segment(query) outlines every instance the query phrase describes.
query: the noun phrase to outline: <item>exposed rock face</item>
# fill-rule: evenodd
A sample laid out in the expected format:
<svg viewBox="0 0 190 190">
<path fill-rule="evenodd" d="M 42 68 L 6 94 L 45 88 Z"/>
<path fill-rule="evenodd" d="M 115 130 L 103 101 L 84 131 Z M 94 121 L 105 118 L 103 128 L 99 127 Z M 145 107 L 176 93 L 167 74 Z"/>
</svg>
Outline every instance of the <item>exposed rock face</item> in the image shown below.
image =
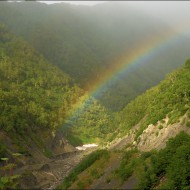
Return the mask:
<svg viewBox="0 0 190 190">
<path fill-rule="evenodd" d="M 184 116 L 180 118 L 178 122 L 174 124 L 170 124 L 168 123 L 169 119 L 167 116 L 163 121 L 158 121 L 156 125 L 151 124 L 147 126 L 147 127 L 135 142 L 135 137 L 140 127 L 140 123 L 135 126 L 131 129 L 127 135 L 121 138 L 118 138 L 111 142 L 108 148 L 111 150 L 117 150 L 119 149 L 128 150 L 134 147 L 138 148 L 141 151 L 149 151 L 155 149 L 159 150 L 165 148 L 166 144 L 166 143 L 170 138 L 175 137 L 179 132 L 184 131 L 189 134 L 190 134 L 190 128 L 185 125 L 185 123 L 190 120 L 189 119 L 186 114 Z M 122 185 L 122 186 L 117 182 L 117 178 L 113 178 L 108 175 L 113 171 L 106 172 L 109 167 L 104 170 L 104 175 L 99 178 L 92 183 L 90 187 L 90 188 L 95 189 L 135 189 L 138 182 L 138 180 L 137 175 L 136 177 L 134 172 Z M 115 164 L 114 165 L 114 166 L 118 166 L 117 167 L 113 169 L 117 169 L 119 167 L 119 163 L 122 159 L 117 159 Z M 161 181 L 165 180 L 165 175 L 161 180 Z M 109 182 L 106 182 L 106 179 L 109 179 Z M 84 173 L 84 177 L 85 179 L 85 175 Z M 118 165 L 116 165 L 117 162 Z"/>
<path fill-rule="evenodd" d="M 136 143 L 136 141 L 134 141 L 136 132 L 140 126 L 140 122 L 139 124 L 135 125 L 129 132 L 126 136 L 122 137 L 123 138 L 116 139 L 113 141 L 112 141 L 110 145 L 107 146 L 109 146 L 108 149 L 121 149 L 125 146 L 128 145 L 128 146 L 137 144 Z"/>
<path fill-rule="evenodd" d="M 185 116 L 183 116 L 178 123 L 168 125 L 168 118 L 166 117 L 165 121 L 166 122 L 161 124 L 159 121 L 157 125 L 154 125 L 150 124 L 143 132 L 139 138 L 139 143 L 137 144 L 137 148 L 142 151 L 149 151 L 153 149 L 160 149 L 165 148 L 166 144 L 166 143 L 168 140 L 169 139 L 176 136 L 179 132 L 184 131 L 190 134 L 190 128 L 183 126 L 181 122 Z M 162 128 L 159 128 L 159 126 L 162 126 Z"/>
<path fill-rule="evenodd" d="M 121 149 L 128 144 L 129 148 L 133 147 L 137 147 L 140 151 L 149 151 L 153 149 L 161 149 L 165 147 L 167 142 L 169 138 L 175 137 L 179 132 L 184 131 L 190 134 L 190 128 L 187 127 L 182 124 L 182 121 L 188 116 L 184 115 L 184 116 L 180 118 L 179 122 L 174 124 L 168 124 L 168 122 L 169 118 L 167 116 L 163 121 L 165 122 L 158 122 L 157 125 L 150 124 L 143 132 L 139 137 L 137 141 L 135 141 L 136 131 L 137 133 L 139 126 L 140 128 L 140 124 L 138 124 L 131 129 L 129 133 L 125 137 L 118 139 L 117 140 L 117 141 L 112 143 L 109 148 L 112 149 Z"/>
</svg>

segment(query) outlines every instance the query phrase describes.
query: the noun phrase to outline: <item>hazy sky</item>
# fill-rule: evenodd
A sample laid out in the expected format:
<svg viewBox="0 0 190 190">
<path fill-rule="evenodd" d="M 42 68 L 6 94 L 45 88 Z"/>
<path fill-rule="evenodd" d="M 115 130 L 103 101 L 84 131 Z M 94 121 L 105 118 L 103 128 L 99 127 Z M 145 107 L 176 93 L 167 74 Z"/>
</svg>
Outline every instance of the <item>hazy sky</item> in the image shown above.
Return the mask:
<svg viewBox="0 0 190 190">
<path fill-rule="evenodd" d="M 151 16 L 157 17 L 160 19 L 164 20 L 165 22 L 169 22 L 169 24 L 172 24 L 176 22 L 181 22 L 185 21 L 185 20 L 189 22 L 190 18 L 190 1 L 113 1 L 111 2 L 118 3 L 122 3 L 124 7 L 125 6 L 129 6 L 133 7 L 138 11 L 143 11 L 150 15 Z M 62 2 L 67 3 L 79 5 L 86 5 L 91 6 L 96 4 L 108 2 L 108 1 L 61 1 L 42 1 L 36 0 L 47 4 L 60 3 Z"/>
<path fill-rule="evenodd" d="M 79 5 L 93 5 L 105 2 L 106 1 L 39 1 L 41 2 L 49 4 L 58 3 L 64 2 L 67 3 Z"/>
</svg>

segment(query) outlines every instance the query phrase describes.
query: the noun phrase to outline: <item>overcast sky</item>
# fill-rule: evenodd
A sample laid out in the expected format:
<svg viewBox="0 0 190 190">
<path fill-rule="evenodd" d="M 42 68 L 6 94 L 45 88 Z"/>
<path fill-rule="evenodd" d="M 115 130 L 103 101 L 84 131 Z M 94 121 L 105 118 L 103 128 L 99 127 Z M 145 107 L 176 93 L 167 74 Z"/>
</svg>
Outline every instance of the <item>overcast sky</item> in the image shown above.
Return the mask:
<svg viewBox="0 0 190 190">
<path fill-rule="evenodd" d="M 172 21 L 172 20 L 180 22 L 184 20 L 186 20 L 190 18 L 190 1 L 112 1 L 116 3 L 118 2 L 123 3 L 124 6 L 133 6 L 140 11 L 144 11 L 151 15 L 157 16 L 158 18 L 166 20 Z M 41 1 L 48 4 L 65 2 L 66 3 L 70 3 L 80 5 L 93 5 L 101 3 L 107 2 L 109 1 Z"/>
<path fill-rule="evenodd" d="M 150 9 L 150 7 L 146 5 L 157 6 L 166 6 L 168 8 L 172 8 L 174 6 L 179 6 L 183 5 L 190 4 L 190 2 L 186 1 L 117 1 L 119 2 L 123 2 L 123 3 L 127 2 L 128 3 L 136 5 L 134 6 L 138 6 L 147 7 L 145 8 Z M 94 0 L 88 1 L 68 1 L 70 0 L 66 1 L 50 1 L 42 0 L 44 1 L 39 1 L 47 4 L 59 3 L 63 2 L 68 3 L 75 4 L 92 5 L 102 3 L 107 1 L 92 1 Z M 117 2 L 116 0 L 115 2 Z"/>
<path fill-rule="evenodd" d="M 39 1 L 47 4 L 59 3 L 63 2 L 72 4 L 81 5 L 93 5 L 105 2 L 106 1 Z"/>
<path fill-rule="evenodd" d="M 183 9 L 185 9 L 185 11 L 190 8 L 190 1 L 132 1 L 126 0 L 128 1 L 112 1 L 115 2 L 121 2 L 125 4 L 126 3 L 134 6 L 137 8 L 143 9 L 147 11 L 151 11 L 154 12 L 156 8 L 157 10 L 161 8 L 162 8 L 165 10 L 173 11 L 177 11 L 181 13 L 182 13 Z M 41 1 L 37 0 L 37 1 L 48 4 L 61 3 L 61 2 L 73 4 L 82 5 L 93 5 L 102 3 L 106 2 L 110 2 L 108 1 L 92 1 L 94 0 L 88 1 L 69 1 L 71 0 L 65 1 L 55 1 L 43 0 Z M 18 1 L 16 0 L 11 0 L 14 1 Z M 22 1 L 24 0 L 19 0 Z M 190 12 L 189 10 L 188 12 Z"/>
<path fill-rule="evenodd" d="M 134 8 L 140 11 L 143 11 L 150 15 L 151 16 L 158 17 L 158 18 L 170 23 L 171 24 L 178 22 L 178 23 L 182 22 L 187 21 L 189 22 L 190 18 L 190 1 L 113 1 L 111 2 L 118 3 L 122 3 L 124 7 L 125 6 L 127 6 L 136 7 Z M 108 1 L 61 1 L 47 1 L 43 0 L 45 1 L 39 1 L 48 4 L 59 3 L 63 3 L 61 2 L 79 5 L 86 5 L 91 6 L 96 4 L 108 2 Z M 40 0 L 36 0 L 38 1 Z"/>
</svg>

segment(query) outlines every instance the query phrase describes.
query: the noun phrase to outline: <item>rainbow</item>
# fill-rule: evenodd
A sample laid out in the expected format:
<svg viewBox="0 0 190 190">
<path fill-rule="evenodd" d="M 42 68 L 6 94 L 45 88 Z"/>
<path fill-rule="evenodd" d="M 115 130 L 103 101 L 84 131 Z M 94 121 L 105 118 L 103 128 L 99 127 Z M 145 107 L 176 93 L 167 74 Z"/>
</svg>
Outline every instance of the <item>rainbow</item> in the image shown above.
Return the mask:
<svg viewBox="0 0 190 190">
<path fill-rule="evenodd" d="M 139 45 L 130 50 L 126 50 L 128 52 L 121 56 L 119 60 L 112 64 L 110 68 L 106 71 L 106 73 L 97 80 L 92 83 L 92 87 L 88 89 L 88 93 L 87 93 L 76 102 L 73 106 L 66 120 L 71 120 L 79 115 L 82 111 L 85 106 L 89 105 L 92 100 L 91 97 L 96 97 L 101 96 L 102 92 L 106 90 L 106 85 L 107 87 L 108 82 L 113 81 L 111 82 L 117 81 L 118 77 L 121 76 L 127 72 L 127 70 L 133 66 L 140 65 L 144 63 L 150 59 L 154 56 L 171 46 L 172 42 L 176 42 L 180 40 L 180 36 L 186 32 L 189 32 L 190 27 L 188 22 L 184 22 L 178 27 L 178 31 L 177 29 L 172 29 L 168 31 L 166 31 L 160 38 L 160 36 L 149 39 L 149 41 Z"/>
</svg>

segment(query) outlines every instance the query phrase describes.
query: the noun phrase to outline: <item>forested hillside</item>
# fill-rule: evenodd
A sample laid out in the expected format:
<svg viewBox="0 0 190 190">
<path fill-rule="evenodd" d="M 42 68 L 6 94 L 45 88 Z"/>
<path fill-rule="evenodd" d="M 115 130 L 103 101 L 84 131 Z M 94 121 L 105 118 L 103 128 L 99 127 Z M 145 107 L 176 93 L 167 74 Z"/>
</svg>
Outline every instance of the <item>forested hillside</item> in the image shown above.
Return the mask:
<svg viewBox="0 0 190 190">
<path fill-rule="evenodd" d="M 168 124 L 172 124 L 178 122 L 180 117 L 186 114 L 190 118 L 190 60 L 187 60 L 184 66 L 171 73 L 167 75 L 166 79 L 162 81 L 159 85 L 154 87 L 147 91 L 143 94 L 132 101 L 119 113 L 118 119 L 120 122 L 120 126 L 122 130 L 127 131 L 140 122 L 140 128 L 138 131 L 136 138 L 137 139 L 138 137 L 149 124 L 155 125 L 159 121 L 164 120 L 168 115 L 169 119 Z M 188 127 L 190 122 L 183 121 Z"/>
<path fill-rule="evenodd" d="M 88 139 L 88 135 L 90 135 L 94 138 L 105 138 L 100 134 L 103 129 L 107 133 L 111 131 L 104 129 L 109 127 L 111 122 L 110 115 L 98 102 L 91 98 L 89 105 L 83 109 L 87 111 L 82 111 L 75 116 L 74 120 L 70 120 L 67 118 L 72 118 L 73 107 L 79 101 L 80 97 L 89 97 L 86 93 L 74 84 L 70 77 L 44 59 L 43 56 L 38 53 L 21 38 L 15 37 L 7 31 L 3 25 L 0 25 L 0 80 L 1 78 L 0 86 L 1 92 L 0 90 L 1 103 L 0 107 L 1 111 L 0 117 L 1 141 L 0 157 L 8 156 L 15 151 L 22 153 L 30 151 L 27 147 L 30 143 L 31 139 L 41 150 L 45 147 L 51 151 L 51 146 L 47 147 L 50 140 L 59 128 L 63 128 L 63 136 L 75 144 L 79 144 L 83 142 L 83 138 Z M 11 139 L 12 143 L 16 145 L 15 149 L 8 144 L 6 144 L 6 135 Z M 70 128 L 71 126 L 75 126 L 80 133 L 75 132 L 76 139 Z M 64 124 L 66 119 L 69 121 L 70 125 Z M 83 126 L 87 130 L 80 130 Z M 90 134 L 90 130 L 95 132 Z M 67 137 L 68 130 L 70 135 Z M 96 123 L 97 119 L 100 123 Z M 80 135 L 82 136 L 80 140 Z"/>
<path fill-rule="evenodd" d="M 3 24 L 0 24 L 0 97 L 1 101 L 0 108 L 0 162 L 1 168 L 0 173 L 3 177 L 0 180 L 0 189 L 17 187 L 18 178 L 20 179 L 25 176 L 33 174 L 24 170 L 21 176 L 10 174 L 10 172 L 18 168 L 26 166 L 30 164 L 47 162 L 49 158 L 71 151 L 77 150 L 69 144 L 78 145 L 85 143 L 94 142 L 101 143 L 107 135 L 114 130 L 112 126 L 114 119 L 114 115 L 108 111 L 102 106 L 94 98 L 89 96 L 85 91 L 79 88 L 67 74 L 49 62 L 31 46 L 20 37 L 17 37 L 10 33 Z M 21 184 L 25 182 L 18 182 Z"/>
<path fill-rule="evenodd" d="M 31 47 L 25 42 L 22 39 L 13 37 L 1 24 L 0 32 L 1 36 L 1 60 L 0 64 L 1 76 L 1 109 L 2 111 L 0 116 L 1 128 L 1 132 L 5 132 L 8 137 L 12 139 L 13 144 L 16 143 L 17 147 L 15 149 L 6 144 L 6 137 L 1 139 L 1 157 L 12 155 L 11 152 L 17 151 L 21 153 L 29 152 L 28 151 L 26 144 L 30 142 L 30 138 L 39 144 L 46 141 L 45 133 L 57 130 L 56 129 L 64 119 L 66 115 L 66 111 L 77 98 L 75 95 L 82 95 L 82 91 L 77 87 L 72 87 L 71 83 L 71 79 L 49 63 Z M 35 138 L 33 134 L 37 134 L 44 138 Z M 9 148 L 13 149 L 10 152 Z"/>
<path fill-rule="evenodd" d="M 126 7 L 119 3 L 111 2 L 91 7 L 70 5 L 63 3 L 56 5 L 48 5 L 37 2 L 29 2 L 15 3 L 1 2 L 0 7 L 0 21 L 4 23 L 12 32 L 23 37 L 38 51 L 43 54 L 46 59 L 60 68 L 66 73 L 70 75 L 79 85 L 88 90 L 92 85 L 96 85 L 95 81 L 105 75 L 106 71 L 113 65 L 116 65 L 122 56 L 127 55 L 128 50 L 132 48 L 136 51 L 136 47 L 140 47 L 147 42 L 149 42 L 156 37 L 162 39 L 168 31 L 174 30 L 155 18 L 151 18 L 143 12 L 140 12 L 126 4 Z M 188 55 L 189 44 L 185 36 L 181 36 L 177 41 L 173 41 L 161 50 L 160 50 L 141 64 L 141 67 L 135 67 L 131 69 L 126 73 L 118 78 L 117 82 L 107 84 L 108 88 L 102 95 L 98 97 L 101 102 L 101 104 L 114 111 L 121 110 L 131 100 L 152 86 L 156 85 L 166 74 L 180 65 Z"/>
</svg>

